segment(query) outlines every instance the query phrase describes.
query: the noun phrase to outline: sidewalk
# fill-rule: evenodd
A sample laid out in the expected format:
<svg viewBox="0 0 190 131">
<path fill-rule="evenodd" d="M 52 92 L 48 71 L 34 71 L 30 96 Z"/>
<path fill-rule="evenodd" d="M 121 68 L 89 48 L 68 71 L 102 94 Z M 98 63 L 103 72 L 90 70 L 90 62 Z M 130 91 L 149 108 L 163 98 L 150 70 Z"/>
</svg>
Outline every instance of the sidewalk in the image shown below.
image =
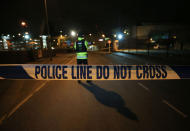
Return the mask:
<svg viewBox="0 0 190 131">
<path fill-rule="evenodd" d="M 149 51 L 146 49 L 119 49 L 121 50 L 117 50 L 117 52 L 129 53 L 133 54 L 137 54 L 148 55 L 148 51 L 150 56 L 152 55 L 155 56 L 153 55 L 158 55 L 167 56 L 167 50 L 162 50 L 164 49 L 160 50 L 156 50 L 150 49 Z M 190 54 L 190 50 L 183 50 L 185 51 L 177 50 L 168 50 L 168 56 L 174 56 L 172 55 L 179 56 L 188 56 L 189 58 Z"/>
<path fill-rule="evenodd" d="M 189 59 L 190 55 L 190 51 L 186 51 L 185 54 L 183 51 L 183 55 L 181 51 L 180 52 L 176 51 L 170 51 L 167 57 L 167 53 L 166 50 L 150 50 L 149 52 L 149 56 L 148 54 L 148 50 L 142 50 L 130 49 L 128 50 L 118 50 L 116 53 L 116 54 L 119 53 L 127 54 L 133 56 L 135 60 L 138 56 L 138 59 L 142 59 L 148 61 L 153 61 L 158 64 L 176 65 L 190 65 L 190 61 Z"/>
</svg>

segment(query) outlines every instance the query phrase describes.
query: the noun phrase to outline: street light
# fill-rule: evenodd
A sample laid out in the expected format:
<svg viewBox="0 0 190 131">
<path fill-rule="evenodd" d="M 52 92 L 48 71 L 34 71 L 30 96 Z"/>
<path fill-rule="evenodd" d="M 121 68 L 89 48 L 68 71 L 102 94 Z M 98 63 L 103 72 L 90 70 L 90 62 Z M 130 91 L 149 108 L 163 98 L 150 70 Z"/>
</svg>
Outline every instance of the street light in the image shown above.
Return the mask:
<svg viewBox="0 0 190 131">
<path fill-rule="evenodd" d="M 103 33 L 102 37 L 105 38 L 105 35 Z"/>
<path fill-rule="evenodd" d="M 124 34 L 128 33 L 127 32 L 126 28 L 124 31 Z"/>
<path fill-rule="evenodd" d="M 24 37 L 27 41 L 28 40 L 30 39 L 30 35 L 29 34 L 25 34 Z"/>
<path fill-rule="evenodd" d="M 75 37 L 76 36 L 76 32 L 75 31 L 71 31 L 71 36 Z"/>
<path fill-rule="evenodd" d="M 123 35 L 122 34 L 118 34 L 118 38 L 120 41 L 123 37 Z"/>
<path fill-rule="evenodd" d="M 21 24 L 21 26 L 26 27 L 26 22 L 22 21 Z"/>
</svg>

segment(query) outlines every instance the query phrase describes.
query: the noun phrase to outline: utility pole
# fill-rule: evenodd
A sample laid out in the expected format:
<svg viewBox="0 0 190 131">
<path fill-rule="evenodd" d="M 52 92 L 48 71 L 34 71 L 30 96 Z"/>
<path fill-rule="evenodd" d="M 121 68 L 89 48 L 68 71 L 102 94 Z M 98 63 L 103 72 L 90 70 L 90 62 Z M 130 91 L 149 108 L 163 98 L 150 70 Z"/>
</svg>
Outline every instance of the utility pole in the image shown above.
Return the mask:
<svg viewBox="0 0 190 131">
<path fill-rule="evenodd" d="M 47 0 L 44 0 L 45 8 L 46 24 L 48 36 L 48 40 L 47 41 L 48 45 L 48 49 L 49 53 L 48 52 L 49 56 L 51 62 L 52 60 L 52 55 L 51 44 L 50 39 L 51 39 L 49 27 L 49 22 L 48 13 L 47 4 Z"/>
<path fill-rule="evenodd" d="M 108 40 L 109 48 L 109 53 L 111 53 L 111 42 L 112 44 L 111 40 Z"/>
</svg>

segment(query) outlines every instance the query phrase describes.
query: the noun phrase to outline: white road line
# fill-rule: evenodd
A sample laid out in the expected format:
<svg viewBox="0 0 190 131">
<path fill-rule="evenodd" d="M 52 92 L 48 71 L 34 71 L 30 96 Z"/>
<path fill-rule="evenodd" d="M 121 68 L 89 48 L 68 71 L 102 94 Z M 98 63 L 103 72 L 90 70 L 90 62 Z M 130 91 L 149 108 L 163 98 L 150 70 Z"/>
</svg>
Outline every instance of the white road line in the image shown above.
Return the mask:
<svg viewBox="0 0 190 131">
<path fill-rule="evenodd" d="M 178 109 L 165 100 L 163 98 L 162 102 L 167 105 L 172 109 L 178 113 L 185 118 L 188 117 L 188 116 Z"/>
<path fill-rule="evenodd" d="M 183 117 L 185 118 L 188 117 L 187 115 L 172 105 L 167 101 L 161 98 L 163 103 L 165 104 L 175 111 Z M 139 85 L 143 88 L 149 92 L 152 92 L 147 88 L 149 87 L 144 86 L 142 83 L 138 82 L 138 86 Z"/>
<path fill-rule="evenodd" d="M 48 81 L 45 82 L 37 88 L 28 96 L 23 100 L 16 106 L 12 109 L 10 113 L 9 112 L 7 118 L 9 118 L 12 114 L 16 112 L 16 110 L 17 110 L 26 102 L 37 92 L 43 87 L 47 84 Z"/>
<path fill-rule="evenodd" d="M 6 113 L 4 116 L 0 118 L 0 125 L 1 125 L 3 121 L 7 118 L 7 117 Z"/>
<path fill-rule="evenodd" d="M 46 85 L 48 81 L 45 82 L 37 88 L 29 95 L 17 105 L 7 114 L 6 114 L 2 117 L 0 119 L 0 126 L 4 120 L 12 116 L 21 106 L 25 103 L 37 92 Z M 76 57 L 72 57 L 74 58 L 70 58 L 72 59 L 66 63 L 68 64 L 72 64 L 71 63 L 74 59 Z M 0 79 L 5 79 L 1 77 L 0 77 Z M 66 60 L 68 60 L 67 58 Z"/>
<path fill-rule="evenodd" d="M 7 114 L 6 114 L 1 118 L 0 119 L 0 126 L 2 124 L 3 120 L 4 120 L 12 116 L 21 106 L 25 103 L 37 92 L 42 88 L 49 82 L 47 81 L 45 82 L 37 88 L 29 95 L 17 105 Z"/>
<path fill-rule="evenodd" d="M 145 89 L 146 91 L 150 92 L 149 88 L 143 85 L 142 83 L 138 82 L 138 85 Z"/>
<path fill-rule="evenodd" d="M 67 65 L 74 63 L 72 62 L 77 58 L 73 57 L 72 57 L 70 61 L 67 62 Z"/>
</svg>

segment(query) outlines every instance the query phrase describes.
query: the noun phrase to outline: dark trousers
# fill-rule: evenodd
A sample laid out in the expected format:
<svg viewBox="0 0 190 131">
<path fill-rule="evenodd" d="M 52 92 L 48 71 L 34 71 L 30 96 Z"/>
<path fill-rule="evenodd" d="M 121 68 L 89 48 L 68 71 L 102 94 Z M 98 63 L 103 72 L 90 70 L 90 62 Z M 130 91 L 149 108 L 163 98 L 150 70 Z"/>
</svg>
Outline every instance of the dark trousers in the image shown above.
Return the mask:
<svg viewBox="0 0 190 131">
<path fill-rule="evenodd" d="M 88 59 L 77 59 L 77 64 L 82 64 L 87 65 L 88 63 Z"/>
<path fill-rule="evenodd" d="M 77 64 L 82 65 L 88 65 L 88 59 L 77 59 Z M 92 81 L 91 80 L 87 80 L 88 83 Z M 81 83 L 81 80 L 78 80 L 79 83 Z"/>
</svg>

